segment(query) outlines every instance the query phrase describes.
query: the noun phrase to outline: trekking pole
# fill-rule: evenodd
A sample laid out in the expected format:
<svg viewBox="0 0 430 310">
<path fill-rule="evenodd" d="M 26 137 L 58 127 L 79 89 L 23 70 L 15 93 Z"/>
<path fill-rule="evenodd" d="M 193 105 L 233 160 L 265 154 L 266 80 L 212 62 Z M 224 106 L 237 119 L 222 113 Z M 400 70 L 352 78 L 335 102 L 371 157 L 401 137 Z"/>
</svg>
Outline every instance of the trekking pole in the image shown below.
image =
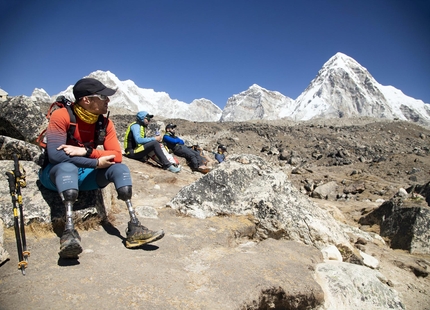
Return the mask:
<svg viewBox="0 0 430 310">
<path fill-rule="evenodd" d="M 19 163 L 18 158 L 15 154 L 14 157 L 14 171 L 5 172 L 8 178 L 10 193 L 12 198 L 14 219 L 14 227 L 17 245 L 18 257 L 19 258 L 18 269 L 20 269 L 23 275 L 25 275 L 25 269 L 28 265 L 27 260 L 31 253 L 27 249 L 25 233 L 23 210 L 22 198 L 21 191 L 21 187 L 26 187 L 25 175 L 25 171 Z M 18 218 L 18 213 L 21 215 Z"/>
<path fill-rule="evenodd" d="M 15 176 L 17 180 L 17 191 L 19 207 L 20 217 L 21 239 L 22 239 L 23 251 L 24 260 L 27 261 L 29 256 L 30 256 L 30 252 L 27 249 L 25 229 L 24 215 L 23 208 L 23 203 L 22 199 L 21 188 L 27 187 L 26 186 L 26 173 L 22 165 L 19 163 L 17 154 L 16 156 L 15 154 L 14 157 Z"/>
</svg>

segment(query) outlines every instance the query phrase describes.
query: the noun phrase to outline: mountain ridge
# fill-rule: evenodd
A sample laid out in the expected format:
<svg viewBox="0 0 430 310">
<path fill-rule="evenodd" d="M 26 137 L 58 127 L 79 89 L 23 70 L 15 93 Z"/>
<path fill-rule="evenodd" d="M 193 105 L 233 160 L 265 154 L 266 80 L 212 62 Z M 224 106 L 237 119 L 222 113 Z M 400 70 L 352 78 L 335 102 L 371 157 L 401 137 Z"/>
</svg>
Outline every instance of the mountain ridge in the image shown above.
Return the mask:
<svg viewBox="0 0 430 310">
<path fill-rule="evenodd" d="M 222 110 L 211 101 L 204 98 L 196 99 L 189 103 L 170 98 L 169 94 L 139 87 L 131 80 L 120 81 L 112 72 L 98 70 L 89 74 L 88 77 L 93 77 L 98 79 L 108 86 L 118 90 L 116 95 L 111 98 L 110 107 L 120 107 L 134 113 L 140 110 L 146 110 L 153 114 L 166 118 L 180 118 L 192 121 L 212 121 L 217 122 L 236 121 L 290 119 L 296 121 L 309 120 L 315 118 L 334 118 L 368 116 L 377 118 L 398 119 L 407 120 L 426 125 L 430 125 L 430 105 L 406 95 L 400 90 L 392 86 L 385 86 L 378 83 L 366 68 L 362 66 L 352 58 L 342 53 L 338 52 L 325 63 L 304 91 L 295 100 L 277 91 L 268 90 L 256 84 L 251 85 L 248 89 L 230 97 Z M 73 100 L 72 84 L 67 89 L 52 97 L 51 102 L 59 95 L 64 95 Z M 31 97 L 39 98 L 50 98 L 43 89 L 35 89 Z"/>
</svg>

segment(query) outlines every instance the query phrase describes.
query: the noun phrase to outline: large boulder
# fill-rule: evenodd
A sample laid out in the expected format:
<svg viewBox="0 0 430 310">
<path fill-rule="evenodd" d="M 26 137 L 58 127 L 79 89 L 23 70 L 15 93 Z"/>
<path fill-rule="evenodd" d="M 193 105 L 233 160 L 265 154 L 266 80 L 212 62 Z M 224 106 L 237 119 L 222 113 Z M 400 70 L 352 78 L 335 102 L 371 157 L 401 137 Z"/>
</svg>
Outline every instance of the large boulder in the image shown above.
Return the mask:
<svg viewBox="0 0 430 310">
<path fill-rule="evenodd" d="M 33 144 L 19 140 L 6 136 L 0 135 L 0 160 L 13 160 L 13 155 L 17 155 L 20 160 L 27 161 L 32 161 L 37 164 L 41 164 L 40 159 L 40 155 L 42 154 L 41 149 L 37 146 Z"/>
<path fill-rule="evenodd" d="M 247 154 L 245 155 L 231 155 L 228 160 L 220 165 L 215 169 L 192 184 L 181 189 L 177 196 L 170 201 L 169 206 L 185 214 L 201 218 L 226 215 L 248 215 L 253 217 L 257 226 L 257 237 L 262 239 L 269 238 L 293 240 L 321 248 L 331 244 L 350 246 L 349 238 L 337 221 L 326 211 L 318 207 L 308 198 L 299 192 L 287 179 L 287 175 L 272 166 L 260 157 Z"/>
<path fill-rule="evenodd" d="M 416 194 L 413 192 L 405 196 L 398 195 L 385 202 L 378 208 L 366 215 L 360 218 L 359 223 L 362 225 L 380 225 L 380 236 L 389 238 L 390 242 L 390 247 L 394 249 L 403 249 L 415 254 L 430 254 L 430 207 L 421 201 L 413 197 Z M 428 186 L 419 186 L 418 188 L 422 193 L 426 193 Z M 414 190 L 410 187 L 409 191 Z"/>
<path fill-rule="evenodd" d="M 29 142 L 34 143 L 43 129 L 47 127 L 47 120 L 44 113 L 41 110 L 29 97 L 23 96 L 16 97 L 12 97 L 3 102 L 0 102 L 0 135 L 8 136 L 17 139 Z"/>
<path fill-rule="evenodd" d="M 58 193 L 47 189 L 42 185 L 38 179 L 39 166 L 33 162 L 27 161 L 19 161 L 25 170 L 26 178 L 25 176 L 26 186 L 21 188 L 22 199 L 25 221 L 26 226 L 29 222 L 50 223 L 55 219 L 61 219 L 64 215 L 64 206 Z M 99 215 L 103 220 L 107 217 L 111 207 L 116 197 L 116 192 L 112 184 L 102 190 L 86 191 L 81 191 L 74 206 L 75 212 L 78 218 L 85 218 L 91 215 Z M 0 178 L 0 219 L 2 219 L 6 227 L 12 227 L 14 219 L 12 199 L 7 178 Z M 11 160 L 2 160 L 0 163 L 0 171 L 8 172 L 14 169 L 14 162 Z"/>
<path fill-rule="evenodd" d="M 332 261 L 318 264 L 316 270 L 316 281 L 319 283 L 325 294 L 325 300 L 324 305 L 325 309 L 348 309 L 352 310 L 371 309 L 405 309 L 396 291 L 390 288 L 387 284 L 388 281 L 379 271 L 361 266 L 345 263 Z"/>
</svg>

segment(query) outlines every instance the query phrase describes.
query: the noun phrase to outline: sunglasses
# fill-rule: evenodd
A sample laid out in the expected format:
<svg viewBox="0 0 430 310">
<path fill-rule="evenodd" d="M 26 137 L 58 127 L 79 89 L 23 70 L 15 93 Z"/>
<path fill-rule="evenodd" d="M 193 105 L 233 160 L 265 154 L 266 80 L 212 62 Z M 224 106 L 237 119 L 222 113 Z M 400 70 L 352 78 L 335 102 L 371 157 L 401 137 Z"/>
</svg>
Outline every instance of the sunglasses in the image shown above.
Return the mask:
<svg viewBox="0 0 430 310">
<path fill-rule="evenodd" d="M 108 98 L 108 96 L 104 95 L 95 94 L 93 95 L 89 95 L 85 97 L 96 97 L 103 101 L 106 101 Z"/>
</svg>

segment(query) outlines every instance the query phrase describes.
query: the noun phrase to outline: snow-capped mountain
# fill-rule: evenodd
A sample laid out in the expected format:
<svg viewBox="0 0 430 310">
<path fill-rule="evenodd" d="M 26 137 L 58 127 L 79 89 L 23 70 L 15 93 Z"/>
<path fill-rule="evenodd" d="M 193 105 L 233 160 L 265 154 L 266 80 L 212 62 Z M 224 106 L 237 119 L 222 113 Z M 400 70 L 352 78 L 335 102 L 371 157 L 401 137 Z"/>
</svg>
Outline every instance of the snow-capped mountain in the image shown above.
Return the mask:
<svg viewBox="0 0 430 310">
<path fill-rule="evenodd" d="M 294 100 L 281 94 L 281 93 L 274 91 L 269 91 L 255 84 L 247 90 L 229 98 L 225 107 L 222 113 L 220 121 L 244 121 L 256 119 L 263 119 L 272 120 L 281 118 L 285 116 L 289 110 L 294 108 Z"/>
<path fill-rule="evenodd" d="M 430 125 L 430 106 L 422 101 L 407 96 L 397 89 L 391 86 L 384 86 L 378 83 L 366 69 L 353 59 L 342 53 L 337 53 L 325 63 L 316 76 L 302 94 L 294 100 L 288 98 L 276 91 L 269 91 L 254 84 L 247 90 L 229 98 L 220 120 L 225 121 L 242 121 L 260 119 L 277 119 L 287 117 L 298 121 L 316 118 L 333 118 L 366 116 L 380 118 L 409 120 L 423 124 Z"/>
<path fill-rule="evenodd" d="M 139 88 L 132 80 L 121 81 L 112 73 L 108 71 L 102 71 L 98 70 L 89 74 L 87 77 L 91 77 L 97 79 L 107 86 L 117 90 L 114 96 L 110 97 L 111 100 L 109 105 L 113 107 L 119 107 L 134 112 L 145 110 L 152 114 L 167 118 L 177 118 L 186 119 L 192 121 L 206 121 L 210 122 L 219 120 L 222 110 L 212 102 L 206 99 L 195 99 L 192 103 L 188 104 L 179 100 L 171 99 L 167 93 L 163 92 L 156 92 L 152 89 Z M 73 100 L 73 85 L 70 85 L 66 90 L 52 97 L 53 101 L 59 95 L 64 95 Z"/>
<path fill-rule="evenodd" d="M 152 89 L 139 88 L 132 80 L 121 81 L 112 73 L 108 71 L 96 71 L 87 75 L 101 81 L 107 86 L 118 90 L 111 98 L 110 106 L 125 109 L 133 113 L 141 110 L 145 110 L 160 117 L 171 118 L 179 118 L 200 122 L 227 121 L 270 120 L 288 118 L 299 121 L 315 118 L 335 118 L 365 116 L 380 118 L 409 120 L 430 126 L 430 105 L 405 95 L 399 90 L 391 86 L 384 86 L 378 83 L 367 70 L 352 58 L 342 53 L 337 53 L 326 62 L 315 77 L 301 95 L 294 100 L 276 91 L 271 91 L 254 84 L 244 91 L 229 98 L 223 111 L 208 99 L 197 99 L 190 103 L 186 103 L 175 99 L 171 99 L 167 92 L 157 92 Z M 59 95 L 64 95 L 73 100 L 73 84 L 64 91 L 48 99 L 49 95 L 42 89 L 35 89 L 32 95 L 33 100 L 48 101 L 52 102 Z"/>
<path fill-rule="evenodd" d="M 51 101 L 51 97 L 49 95 L 44 89 L 40 88 L 35 88 L 33 91 L 31 96 L 30 97 L 32 101 L 37 102 L 49 102 Z"/>
<path fill-rule="evenodd" d="M 296 120 L 306 120 L 318 117 L 332 118 L 366 116 L 381 118 L 409 120 L 429 123 L 430 119 L 430 107 L 422 101 L 407 96 L 397 89 L 391 86 L 384 86 L 378 83 L 366 69 L 353 59 L 341 53 L 337 53 L 324 64 L 322 68 L 306 89 L 295 101 L 295 109 L 288 115 Z"/>
</svg>

